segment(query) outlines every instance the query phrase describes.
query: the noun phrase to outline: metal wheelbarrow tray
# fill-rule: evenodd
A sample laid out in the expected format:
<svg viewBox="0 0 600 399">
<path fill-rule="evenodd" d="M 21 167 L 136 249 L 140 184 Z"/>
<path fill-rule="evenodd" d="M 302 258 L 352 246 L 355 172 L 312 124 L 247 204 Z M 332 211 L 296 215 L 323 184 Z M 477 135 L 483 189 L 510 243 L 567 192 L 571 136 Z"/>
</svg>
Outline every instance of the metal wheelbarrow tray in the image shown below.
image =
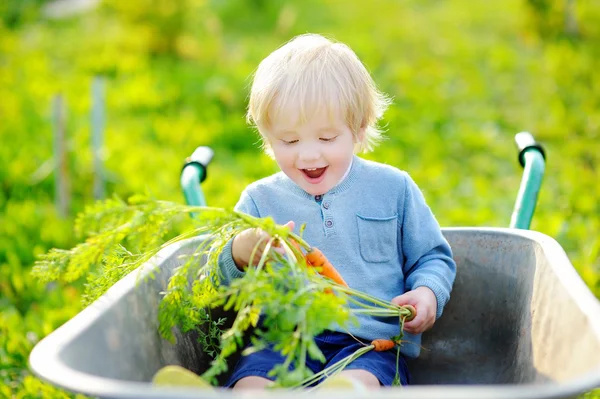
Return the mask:
<svg viewBox="0 0 600 399">
<path fill-rule="evenodd" d="M 377 392 L 339 391 L 313 391 L 309 397 L 377 398 L 569 398 L 600 386 L 600 304 L 577 274 L 559 244 L 550 237 L 537 232 L 513 229 L 475 228 L 449 228 L 443 230 L 453 249 L 458 268 L 454 289 L 443 315 L 431 331 L 424 333 L 421 356 L 410 363 L 414 386 L 384 389 Z M 203 354 L 193 334 L 179 335 L 175 345 L 160 338 L 157 331 L 157 315 L 161 294 L 174 268 L 184 262 L 180 255 L 191 253 L 205 237 L 198 237 L 166 247 L 152 260 L 117 283 L 102 297 L 39 343 L 31 353 L 30 367 L 40 378 L 68 390 L 103 398 L 179 398 L 260 396 L 265 397 L 297 397 L 298 391 L 239 392 L 223 389 L 213 392 L 179 388 L 156 388 L 149 381 L 158 369 L 169 364 L 178 364 L 198 373 L 205 369 L 210 359 Z M 154 278 L 143 278 L 152 272 L 156 273 Z"/>
</svg>

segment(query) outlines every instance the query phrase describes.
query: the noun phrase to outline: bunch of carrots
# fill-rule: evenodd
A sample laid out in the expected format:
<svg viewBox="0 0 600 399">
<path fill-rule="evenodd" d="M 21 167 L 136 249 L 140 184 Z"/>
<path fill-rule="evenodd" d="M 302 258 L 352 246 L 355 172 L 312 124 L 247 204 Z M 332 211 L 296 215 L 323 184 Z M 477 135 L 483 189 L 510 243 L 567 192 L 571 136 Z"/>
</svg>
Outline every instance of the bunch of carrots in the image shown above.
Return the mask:
<svg viewBox="0 0 600 399">
<path fill-rule="evenodd" d="M 306 253 L 305 258 L 307 265 L 316 269 L 317 272 L 324 277 L 329 279 L 343 288 L 342 291 L 352 295 L 366 299 L 379 305 L 384 305 L 386 309 L 379 309 L 377 316 L 394 316 L 399 315 L 405 321 L 412 321 L 416 315 L 416 309 L 411 305 L 405 305 L 399 308 L 393 305 L 385 303 L 375 298 L 351 289 L 340 274 L 322 252 L 317 247 L 311 247 L 310 251 Z M 380 348 L 384 341 L 390 341 L 383 339 L 374 343 L 375 349 Z M 330 288 L 328 292 L 332 292 Z"/>
<path fill-rule="evenodd" d="M 378 300 L 363 293 L 351 289 L 341 275 L 323 253 L 317 247 L 312 247 L 304 256 L 307 266 L 314 268 L 322 276 L 332 281 L 340 287 L 342 287 L 341 291 L 373 302 L 380 306 L 384 306 L 384 309 L 363 309 L 372 312 L 377 310 L 378 315 L 396 316 L 400 316 L 400 325 L 401 335 L 404 322 L 410 321 L 416 317 L 416 309 L 411 305 L 406 305 L 402 307 L 396 307 Z M 323 378 L 330 378 L 338 374 L 348 365 L 362 355 L 372 350 L 379 352 L 387 351 L 396 348 L 399 356 L 399 342 L 389 339 L 382 338 L 373 340 L 372 339 L 371 344 L 359 349 L 352 354 L 297 384 L 297 387 L 308 387 L 318 382 Z M 297 243 L 293 242 L 295 248 L 301 253 L 302 251 Z M 327 288 L 326 292 L 332 294 L 331 288 Z M 397 372 L 396 378 L 399 378 Z"/>
</svg>

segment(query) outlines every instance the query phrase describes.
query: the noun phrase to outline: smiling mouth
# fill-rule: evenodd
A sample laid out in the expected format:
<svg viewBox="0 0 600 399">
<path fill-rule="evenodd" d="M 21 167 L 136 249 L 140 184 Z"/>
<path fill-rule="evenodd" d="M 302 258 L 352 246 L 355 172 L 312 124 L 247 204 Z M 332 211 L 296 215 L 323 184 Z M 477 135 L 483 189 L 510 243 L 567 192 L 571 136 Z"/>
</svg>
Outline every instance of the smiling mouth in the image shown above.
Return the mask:
<svg viewBox="0 0 600 399">
<path fill-rule="evenodd" d="M 313 168 L 301 169 L 304 174 L 308 177 L 312 179 L 316 179 L 322 176 L 326 170 L 327 168 L 328 167 L 324 167 L 322 168 Z"/>
</svg>

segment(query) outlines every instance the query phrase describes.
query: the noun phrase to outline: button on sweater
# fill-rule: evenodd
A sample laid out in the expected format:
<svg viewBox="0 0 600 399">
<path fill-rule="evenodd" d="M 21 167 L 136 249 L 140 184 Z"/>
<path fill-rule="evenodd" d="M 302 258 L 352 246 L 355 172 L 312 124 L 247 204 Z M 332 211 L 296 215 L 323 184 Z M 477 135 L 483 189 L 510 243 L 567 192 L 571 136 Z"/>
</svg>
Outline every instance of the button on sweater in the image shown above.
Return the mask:
<svg viewBox="0 0 600 399">
<path fill-rule="evenodd" d="M 442 235 L 440 227 L 418 187 L 407 173 L 391 166 L 362 159 L 355 156 L 350 171 L 340 183 L 317 200 L 298 186 L 282 172 L 250 184 L 243 192 L 235 209 L 256 217 L 272 217 L 279 225 L 294 220 L 297 229 L 306 224 L 303 237 L 307 243 L 320 249 L 341 274 L 350 287 L 387 301 L 417 287 L 426 286 L 434 292 L 437 300 L 436 318 L 440 317 L 449 298 L 456 273 L 456 267 L 449 244 Z M 349 329 L 350 333 L 367 340 L 392 337 L 399 333 L 397 318 L 384 318 L 359 315 L 358 324 Z M 236 267 L 231 254 L 231 241 L 218 258 L 224 284 L 245 274 Z M 421 335 L 406 334 L 400 351 L 407 357 L 418 357 L 420 350 Z"/>
</svg>

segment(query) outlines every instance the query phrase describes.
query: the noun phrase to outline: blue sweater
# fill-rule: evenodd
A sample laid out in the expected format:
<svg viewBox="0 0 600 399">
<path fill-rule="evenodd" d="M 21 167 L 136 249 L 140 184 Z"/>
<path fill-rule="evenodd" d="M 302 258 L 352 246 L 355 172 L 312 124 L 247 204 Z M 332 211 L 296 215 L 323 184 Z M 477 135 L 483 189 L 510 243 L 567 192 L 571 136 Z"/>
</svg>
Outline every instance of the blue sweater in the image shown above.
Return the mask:
<svg viewBox="0 0 600 399">
<path fill-rule="evenodd" d="M 344 180 L 324 195 L 315 197 L 307 193 L 281 172 L 253 183 L 244 190 L 235 209 L 257 217 L 271 216 L 279 225 L 294 220 L 297 230 L 303 224 L 307 224 L 303 236 L 307 243 L 320 249 L 341 274 L 350 287 L 388 301 L 397 296 L 421 286 L 430 287 L 437 299 L 437 319 L 441 316 L 443 309 L 449 298 L 456 271 L 450 247 L 442 234 L 438 223 L 426 203 L 420 190 L 408 174 L 391 166 L 365 160 L 355 156 L 350 170 Z M 360 315 L 358 326 L 349 330 L 353 335 L 368 340 L 391 337 L 399 333 L 397 318 L 378 318 Z M 218 260 L 223 276 L 222 284 L 245 274 L 235 266 L 231 253 L 231 240 Z M 420 350 L 421 335 L 404 334 L 406 342 L 400 350 L 408 357 L 418 357 Z"/>
</svg>

